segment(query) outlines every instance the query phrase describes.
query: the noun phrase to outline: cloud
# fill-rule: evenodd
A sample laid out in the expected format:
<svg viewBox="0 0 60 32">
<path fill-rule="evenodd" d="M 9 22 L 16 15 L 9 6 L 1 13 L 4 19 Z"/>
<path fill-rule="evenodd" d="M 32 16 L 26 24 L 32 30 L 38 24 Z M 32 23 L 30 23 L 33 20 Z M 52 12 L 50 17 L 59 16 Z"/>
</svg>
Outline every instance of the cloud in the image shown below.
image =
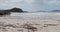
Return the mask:
<svg viewBox="0 0 60 32">
<path fill-rule="evenodd" d="M 16 2 L 21 2 L 23 0 L 1 0 L 3 1 L 0 0 L 0 4 L 3 6 L 6 6 L 10 4 L 10 5 L 13 4 L 18 3 Z"/>
<path fill-rule="evenodd" d="M 5 0 L 5 2 L 21 2 L 23 0 Z"/>
<path fill-rule="evenodd" d="M 0 0 L 0 6 L 5 6 L 9 5 L 10 6 L 12 4 L 17 4 L 15 5 L 20 4 L 24 2 L 25 2 L 30 4 L 34 2 L 34 0 Z"/>
<path fill-rule="evenodd" d="M 32 3 L 36 1 L 35 0 L 24 0 L 28 3 Z"/>
<path fill-rule="evenodd" d="M 43 0 L 43 3 L 55 3 L 57 1 L 55 0 Z"/>
<path fill-rule="evenodd" d="M 43 6 L 43 9 L 45 9 L 44 6 L 48 8 L 47 5 L 48 7 L 48 3 L 50 7 L 55 6 L 53 5 L 59 5 L 60 4 L 60 0 L 0 0 L 0 9 L 1 7 L 5 9 L 16 7 L 17 7 L 21 8 L 25 10 L 31 10 L 29 11 L 34 10 L 38 10 L 42 9 Z M 42 4 L 43 4 L 44 5 L 42 5 Z M 56 7 L 57 7 L 58 6 L 56 6 Z"/>
<path fill-rule="evenodd" d="M 43 3 L 52 4 L 60 4 L 60 0 L 44 0 Z"/>
<path fill-rule="evenodd" d="M 17 4 L 21 4 L 19 3 L 23 1 L 21 0 L 0 0 L 0 7 L 1 5 L 0 9 L 2 7 L 6 9 L 7 8 L 11 8 L 17 6 L 19 5 Z"/>
</svg>

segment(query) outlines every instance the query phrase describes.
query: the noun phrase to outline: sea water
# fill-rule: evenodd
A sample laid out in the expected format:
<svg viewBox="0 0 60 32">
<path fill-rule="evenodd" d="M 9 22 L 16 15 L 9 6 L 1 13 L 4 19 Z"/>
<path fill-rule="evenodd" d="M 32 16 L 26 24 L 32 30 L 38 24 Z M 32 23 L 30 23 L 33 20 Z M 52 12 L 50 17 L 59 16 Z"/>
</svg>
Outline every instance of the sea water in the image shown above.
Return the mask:
<svg viewBox="0 0 60 32">
<path fill-rule="evenodd" d="M 37 20 L 44 19 L 59 19 L 60 17 L 60 13 L 56 12 L 48 12 L 50 13 L 46 12 L 42 12 L 38 13 L 11 13 L 10 17 L 11 16 L 19 16 L 25 19 L 33 19 Z"/>
</svg>

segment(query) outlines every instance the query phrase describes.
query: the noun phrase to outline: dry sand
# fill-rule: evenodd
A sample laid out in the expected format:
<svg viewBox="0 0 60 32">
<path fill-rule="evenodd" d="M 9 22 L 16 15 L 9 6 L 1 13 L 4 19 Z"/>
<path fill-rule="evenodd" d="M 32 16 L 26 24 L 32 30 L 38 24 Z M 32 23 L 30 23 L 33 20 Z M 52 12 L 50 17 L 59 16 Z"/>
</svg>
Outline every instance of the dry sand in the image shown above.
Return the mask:
<svg viewBox="0 0 60 32">
<path fill-rule="evenodd" d="M 23 25 L 28 24 L 28 25 L 32 25 L 32 26 L 37 28 L 37 31 L 32 31 L 31 29 L 30 32 L 60 32 L 60 13 L 25 13 L 25 14 L 24 13 L 21 13 L 21 14 L 16 14 L 16 15 L 15 14 L 8 15 L 3 17 L 0 17 L 0 32 L 28 32 L 28 29 L 23 28 Z M 16 16 L 17 15 L 17 16 Z"/>
</svg>

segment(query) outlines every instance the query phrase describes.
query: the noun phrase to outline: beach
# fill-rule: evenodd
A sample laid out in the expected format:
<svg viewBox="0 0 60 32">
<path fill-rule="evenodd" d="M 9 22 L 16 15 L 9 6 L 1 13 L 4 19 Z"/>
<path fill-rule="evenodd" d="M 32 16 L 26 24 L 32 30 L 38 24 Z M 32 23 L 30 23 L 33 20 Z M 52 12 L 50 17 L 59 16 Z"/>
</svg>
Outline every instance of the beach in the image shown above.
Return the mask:
<svg viewBox="0 0 60 32">
<path fill-rule="evenodd" d="M 37 28 L 37 30 L 36 31 L 30 30 L 29 31 L 32 32 L 59 32 L 60 30 L 60 13 L 56 12 L 57 13 L 53 12 L 54 13 L 50 12 L 52 13 L 46 13 L 40 12 L 42 13 L 12 13 L 11 15 L 7 15 L 2 17 L 0 17 L 0 32 L 28 32 L 28 31 L 28 29 L 26 29 L 22 26 L 25 24 L 27 24 L 32 25 L 32 26 Z"/>
</svg>

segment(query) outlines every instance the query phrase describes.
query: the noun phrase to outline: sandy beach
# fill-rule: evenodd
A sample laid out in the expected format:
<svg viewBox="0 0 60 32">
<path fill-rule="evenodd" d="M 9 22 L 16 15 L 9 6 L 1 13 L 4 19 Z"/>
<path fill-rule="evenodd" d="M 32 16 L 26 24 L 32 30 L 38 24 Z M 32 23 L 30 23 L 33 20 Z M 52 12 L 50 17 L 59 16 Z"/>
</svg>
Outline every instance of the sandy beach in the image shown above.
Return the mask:
<svg viewBox="0 0 60 32">
<path fill-rule="evenodd" d="M 28 32 L 28 31 L 28 29 L 25 29 L 23 26 L 26 24 L 30 25 L 37 28 L 37 30 L 36 31 L 30 30 L 29 31 L 30 32 L 60 32 L 60 13 L 13 13 L 13 14 L 1 17 L 0 18 L 0 32 Z"/>
</svg>

